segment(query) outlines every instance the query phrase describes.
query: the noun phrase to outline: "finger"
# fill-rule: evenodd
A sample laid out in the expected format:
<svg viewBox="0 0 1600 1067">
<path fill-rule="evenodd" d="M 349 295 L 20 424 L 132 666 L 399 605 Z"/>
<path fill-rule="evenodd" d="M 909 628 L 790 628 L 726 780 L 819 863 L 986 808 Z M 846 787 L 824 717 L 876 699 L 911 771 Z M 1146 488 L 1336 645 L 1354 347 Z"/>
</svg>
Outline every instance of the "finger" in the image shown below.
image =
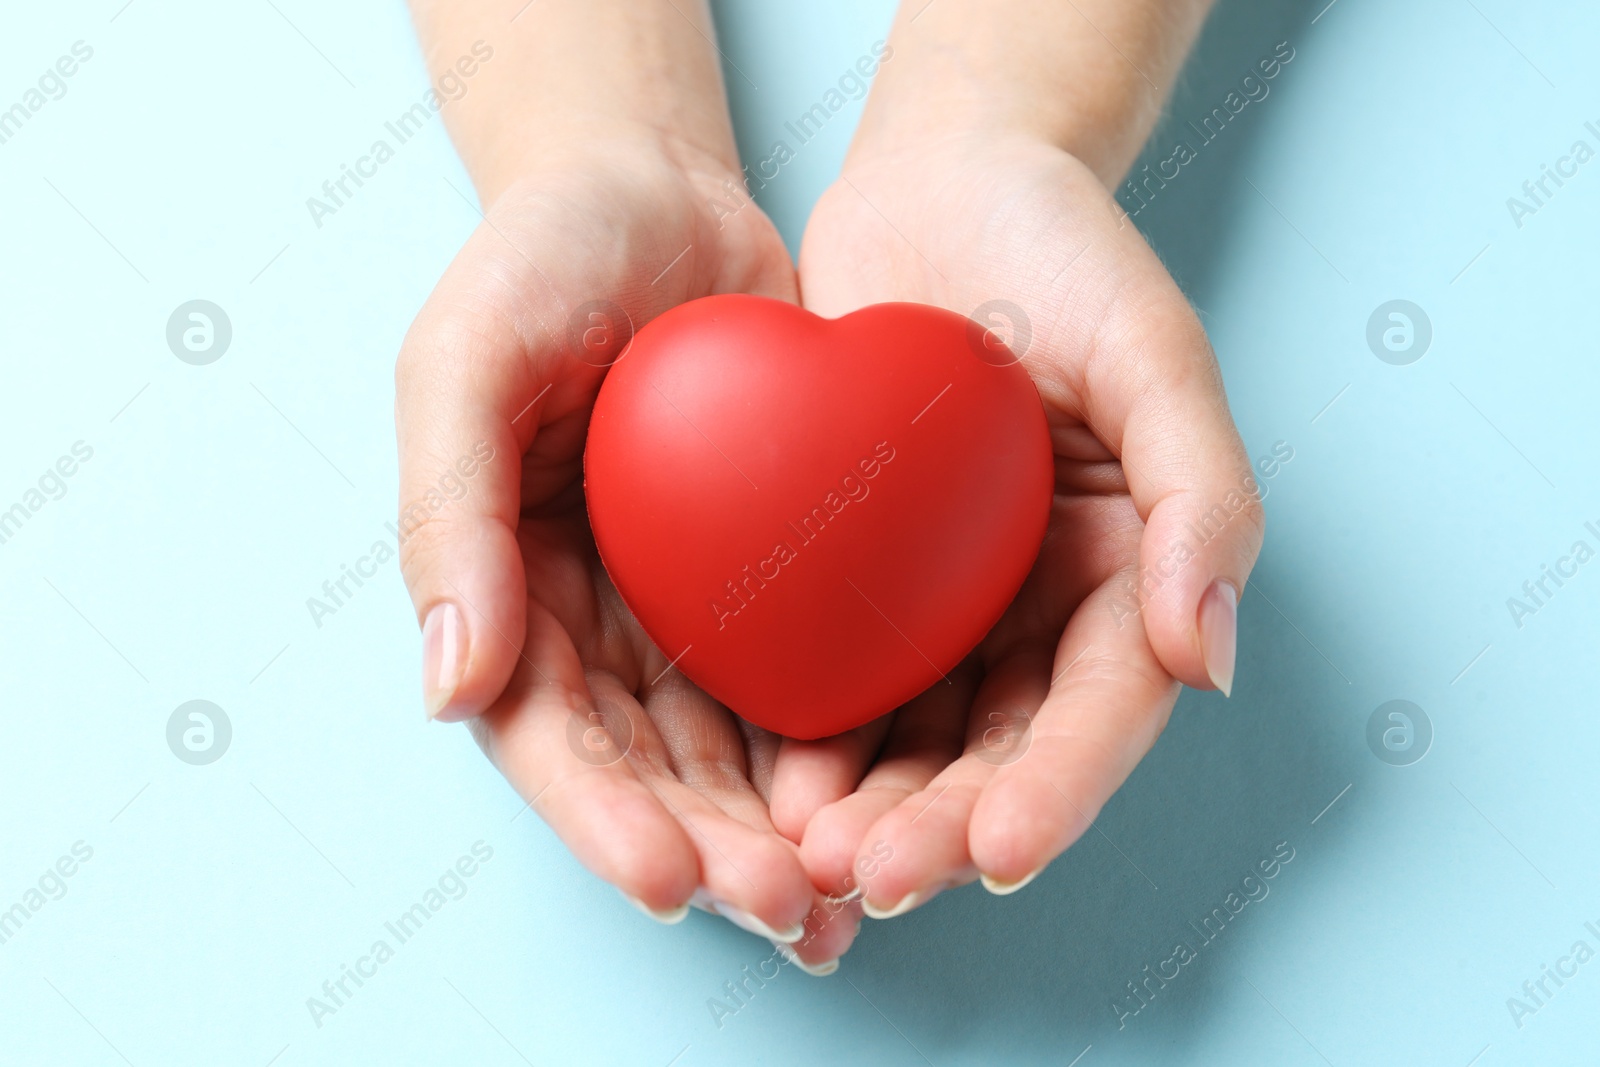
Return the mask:
<svg viewBox="0 0 1600 1067">
<path fill-rule="evenodd" d="M 769 820 L 765 803 L 750 782 L 744 739 L 732 714 L 676 672 L 650 686 L 641 695 L 671 774 L 646 777 L 646 781 L 688 834 L 699 857 L 700 880 L 711 908 L 745 930 L 786 943 L 801 939 L 815 893 L 801 864 L 795 846 L 778 835 Z"/>
<path fill-rule="evenodd" d="M 1082 412 L 1096 432 L 1120 456 L 1132 497 L 1146 528 L 1140 547 L 1140 569 L 1120 608 L 1123 616 L 1139 615 L 1157 657 L 1168 672 L 1190 686 L 1231 691 L 1236 657 L 1238 597 L 1260 550 L 1264 528 L 1260 488 L 1229 411 L 1221 375 L 1200 322 L 1154 254 L 1131 229 L 1119 262 L 1126 282 L 1100 318 L 1087 345 L 1089 355 L 1082 373 Z"/>
<path fill-rule="evenodd" d="M 611 737 L 631 737 L 648 727 L 644 715 L 633 701 L 593 700 L 568 634 L 542 605 L 530 600 L 526 610 L 527 652 L 519 657 L 506 691 L 474 725 L 477 738 L 494 764 L 586 868 L 616 887 L 642 909 L 664 922 L 681 920 L 700 880 L 698 853 L 679 821 L 637 776 L 631 763 L 606 748 L 574 742 L 596 728 L 594 714 Z"/>
<path fill-rule="evenodd" d="M 800 843 L 811 819 L 820 809 L 849 795 L 861 780 L 888 733 L 893 716 L 886 715 L 842 734 L 817 740 L 781 739 L 773 769 L 771 800 L 771 817 L 777 830 L 789 840 Z"/>
<path fill-rule="evenodd" d="M 866 837 L 876 822 L 910 796 L 920 792 L 961 754 L 968 714 L 980 671 L 971 661 L 950 673 L 951 685 L 937 684 L 894 713 L 882 750 L 855 790 L 818 810 L 808 822 L 801 843 L 801 858 L 814 885 L 829 893 L 841 896 L 861 893 L 861 880 L 874 877 L 888 843 Z"/>
<path fill-rule="evenodd" d="M 736 716 L 735 721 L 744 739 L 750 783 L 769 808 L 769 819 L 777 760 L 784 737 Z"/>
<path fill-rule="evenodd" d="M 848 950 L 858 934 L 863 913 L 859 901 L 818 894 L 811 913 L 805 921 L 805 937 L 791 945 L 774 942 L 784 957 L 812 976 L 821 977 L 834 973 L 839 967 L 839 960 Z"/>
<path fill-rule="evenodd" d="M 396 366 L 396 418 L 400 475 L 400 562 L 423 632 L 423 687 L 428 716 L 451 722 L 478 714 L 501 692 L 516 665 L 523 635 L 524 573 L 515 533 L 521 502 L 522 453 L 534 434 L 546 384 L 529 359 L 521 326 L 475 291 L 475 262 L 484 235 L 480 231 L 458 257 L 408 333 Z"/>
<path fill-rule="evenodd" d="M 878 845 L 882 860 L 876 874 L 868 880 L 863 905 L 868 917 L 891 918 L 921 905 L 945 889 L 971 881 L 979 875 L 969 850 L 969 826 L 972 813 L 986 786 L 1001 766 L 1023 749 L 1015 743 L 1023 734 L 1015 724 L 1025 724 L 1043 699 L 1048 682 L 1049 650 L 1034 645 L 1022 646 L 990 666 L 974 698 L 965 725 L 966 751 L 919 793 L 906 799 L 869 829 L 863 842 Z M 858 853 L 858 864 L 874 855 L 869 846 Z"/>
<path fill-rule="evenodd" d="M 1119 592 L 1113 579 L 1089 596 L 1070 622 L 1056 650 L 1049 690 L 1031 724 L 1029 746 L 1021 757 L 999 769 L 979 796 L 971 814 L 968 847 L 973 861 L 992 892 L 1011 892 L 1030 882 L 1046 864 L 1085 832 L 1104 804 L 1157 739 L 1179 691 L 1137 625 L 1117 626 L 1110 605 Z"/>
</svg>

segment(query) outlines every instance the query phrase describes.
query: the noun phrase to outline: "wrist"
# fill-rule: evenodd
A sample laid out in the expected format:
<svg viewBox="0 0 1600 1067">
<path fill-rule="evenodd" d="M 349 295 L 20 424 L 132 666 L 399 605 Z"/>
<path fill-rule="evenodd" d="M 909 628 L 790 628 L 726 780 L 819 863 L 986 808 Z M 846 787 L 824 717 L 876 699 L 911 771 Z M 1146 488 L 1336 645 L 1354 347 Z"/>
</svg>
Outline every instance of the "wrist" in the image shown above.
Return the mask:
<svg viewBox="0 0 1600 1067">
<path fill-rule="evenodd" d="M 1137 93 L 1080 98 L 1069 94 L 1047 101 L 1043 92 L 983 81 L 930 74 L 925 78 L 902 67 L 907 84 L 884 83 L 877 88 L 849 152 L 845 166 L 893 155 L 913 154 L 942 146 L 1031 143 L 1056 149 L 1083 161 L 1109 190 L 1117 186 L 1159 118 L 1161 104 Z"/>
<path fill-rule="evenodd" d="M 944 122 L 926 127 L 897 126 L 888 137 L 857 137 L 844 162 L 840 176 L 865 188 L 899 176 L 916 174 L 946 177 L 1004 160 L 1007 166 L 1015 166 L 1026 160 L 1041 163 L 1048 159 L 1064 159 L 1073 153 L 1047 132 L 1025 124 L 971 123 Z"/>
<path fill-rule="evenodd" d="M 875 84 L 857 135 L 863 152 L 873 155 L 951 135 L 979 140 L 983 137 L 1034 139 L 1079 158 L 1110 189 L 1119 183 L 1161 116 L 1166 94 L 1211 0 L 1083 0 L 1046 10 L 1027 0 L 940 0 L 939 4 L 903 6 L 889 40 L 894 57 Z"/>
<path fill-rule="evenodd" d="M 583 157 L 584 143 L 659 143 L 692 156 L 708 156 L 736 169 L 737 159 L 707 0 L 474 0 L 411 0 L 428 67 L 441 77 L 475 41 L 493 57 L 493 73 L 477 77 L 470 92 L 444 110 L 451 136 L 486 205 L 512 184 L 543 167 L 544 156 Z"/>
<path fill-rule="evenodd" d="M 540 129 L 536 135 L 509 138 L 462 153 L 485 210 L 513 188 L 535 186 L 550 178 L 597 173 L 616 168 L 628 169 L 637 175 L 652 175 L 698 188 L 718 188 L 731 179 L 743 187 L 743 178 L 731 147 L 705 143 L 692 135 L 642 122 L 619 122 L 613 117 L 585 119 L 568 115 L 560 124 Z"/>
</svg>

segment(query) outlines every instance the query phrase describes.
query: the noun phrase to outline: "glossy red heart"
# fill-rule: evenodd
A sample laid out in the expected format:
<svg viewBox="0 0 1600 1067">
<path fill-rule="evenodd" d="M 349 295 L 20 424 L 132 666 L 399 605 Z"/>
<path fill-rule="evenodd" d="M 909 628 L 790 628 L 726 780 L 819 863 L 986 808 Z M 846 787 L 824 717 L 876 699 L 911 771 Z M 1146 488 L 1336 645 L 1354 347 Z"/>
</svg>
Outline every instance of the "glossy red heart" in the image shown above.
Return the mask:
<svg viewBox="0 0 1600 1067">
<path fill-rule="evenodd" d="M 745 719 L 786 736 L 809 739 L 839 733 L 886 713 L 945 677 L 999 619 L 1029 572 L 1045 534 L 1053 491 L 1053 456 L 1044 412 L 1031 378 L 994 334 L 953 312 L 917 304 L 881 304 L 829 321 L 782 301 L 725 294 L 674 307 L 639 331 L 602 384 L 588 433 L 584 474 L 590 519 L 603 563 L 622 597 L 662 652 L 689 678 Z"/>
</svg>

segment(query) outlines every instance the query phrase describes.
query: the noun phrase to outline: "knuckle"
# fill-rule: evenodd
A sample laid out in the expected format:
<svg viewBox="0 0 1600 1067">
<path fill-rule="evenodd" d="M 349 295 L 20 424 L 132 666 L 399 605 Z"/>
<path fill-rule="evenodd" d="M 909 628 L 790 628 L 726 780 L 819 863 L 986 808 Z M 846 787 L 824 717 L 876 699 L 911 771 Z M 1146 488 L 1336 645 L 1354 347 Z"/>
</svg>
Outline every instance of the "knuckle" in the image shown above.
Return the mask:
<svg viewBox="0 0 1600 1067">
<path fill-rule="evenodd" d="M 1246 503 L 1240 514 L 1240 518 L 1244 525 L 1247 534 L 1250 540 L 1258 544 L 1263 540 L 1266 528 L 1266 511 L 1259 497 L 1250 493 L 1246 498 Z"/>
<path fill-rule="evenodd" d="M 436 562 L 443 554 L 449 539 L 449 521 L 441 515 L 430 513 L 424 509 L 419 513 L 413 512 L 414 505 L 400 511 L 399 532 L 399 565 L 408 588 L 416 590 L 419 583 L 432 574 Z"/>
</svg>

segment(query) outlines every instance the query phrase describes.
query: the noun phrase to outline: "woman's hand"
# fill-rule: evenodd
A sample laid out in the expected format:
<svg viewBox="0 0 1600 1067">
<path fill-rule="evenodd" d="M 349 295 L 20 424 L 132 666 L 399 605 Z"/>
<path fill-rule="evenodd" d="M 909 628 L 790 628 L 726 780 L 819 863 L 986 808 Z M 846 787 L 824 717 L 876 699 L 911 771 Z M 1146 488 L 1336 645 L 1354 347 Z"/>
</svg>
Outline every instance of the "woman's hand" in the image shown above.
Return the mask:
<svg viewBox="0 0 1600 1067">
<path fill-rule="evenodd" d="M 425 699 L 431 716 L 468 721 L 491 760 L 585 865 L 662 921 L 676 921 L 693 902 L 792 947 L 805 966 L 835 960 L 854 936 L 861 906 L 825 900 L 811 885 L 793 843 L 774 832 L 767 805 L 777 738 L 745 724 L 684 678 L 650 642 L 619 598 L 599 562 L 586 517 L 581 458 L 588 419 L 607 366 L 621 355 L 634 330 L 677 303 L 716 293 L 745 292 L 793 301 L 798 297 L 792 263 L 774 228 L 744 192 L 704 0 L 413 0 L 424 51 L 441 79 L 461 55 L 494 53 L 442 112 L 488 212 L 417 317 L 397 363 L 397 415 L 401 470 L 402 566 L 423 630 Z"/>
<path fill-rule="evenodd" d="M 995 892 L 1015 891 L 1079 836 L 1159 735 L 1182 683 L 1229 690 L 1234 672 L 1236 602 L 1261 544 L 1263 522 L 1248 459 L 1230 418 L 1218 369 L 1200 324 L 1175 284 L 1092 171 L 1065 151 L 1026 134 L 967 133 L 900 142 L 883 153 L 857 151 L 811 217 L 799 265 L 806 307 L 829 318 L 881 301 L 910 300 L 976 315 L 1019 354 L 1044 402 L 1056 455 L 1056 492 L 1049 532 L 1035 567 L 1005 616 L 957 673 L 894 714 L 842 737 L 814 742 L 784 741 L 777 758 L 771 803 L 780 831 L 803 836 L 802 857 L 816 885 L 835 888 L 878 848 L 893 854 L 866 886 L 866 912 L 876 917 L 900 914 L 946 887 L 980 878 Z"/>
<path fill-rule="evenodd" d="M 752 203 L 730 201 L 732 175 L 642 138 L 584 145 L 571 159 L 551 153 L 548 171 L 527 176 L 504 192 L 442 279 L 408 334 L 397 368 L 397 410 L 403 507 L 427 499 L 465 456 L 479 459 L 460 499 L 410 512 L 402 549 L 402 567 L 423 627 L 425 690 L 430 712 L 447 721 L 470 718 L 485 752 L 584 864 L 659 918 L 674 919 L 693 898 L 750 930 L 794 942 L 821 900 L 803 871 L 795 845 L 773 831 L 766 800 L 778 738 L 745 724 L 674 670 L 625 608 L 598 560 L 583 501 L 582 454 L 588 418 L 607 366 L 621 355 L 635 328 L 674 304 L 713 293 L 744 292 L 795 299 L 790 258 L 771 224 Z M 833 959 L 854 933 L 854 919 L 829 924 L 814 946 Z"/>
</svg>

